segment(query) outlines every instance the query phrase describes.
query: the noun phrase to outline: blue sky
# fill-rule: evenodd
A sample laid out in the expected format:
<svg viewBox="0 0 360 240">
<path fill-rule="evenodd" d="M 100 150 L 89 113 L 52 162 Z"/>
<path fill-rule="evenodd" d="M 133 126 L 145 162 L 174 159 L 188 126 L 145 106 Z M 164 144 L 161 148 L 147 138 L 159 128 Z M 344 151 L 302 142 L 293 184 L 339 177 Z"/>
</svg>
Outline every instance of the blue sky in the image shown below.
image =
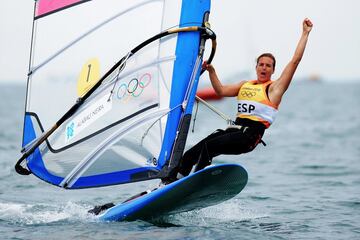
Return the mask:
<svg viewBox="0 0 360 240">
<path fill-rule="evenodd" d="M 357 12 L 360 8 L 360 0 L 303 0 L 299 1 L 279 0 L 253 0 L 249 1 L 239 0 L 213 0 L 210 22 L 218 37 L 217 53 L 213 63 L 222 79 L 244 71 L 251 72 L 254 77 L 255 58 L 262 52 L 271 52 L 277 57 L 277 70 L 273 78 L 279 77 L 282 69 L 291 58 L 301 33 L 302 21 L 305 17 L 309 17 L 314 23 L 314 27 L 311 33 L 305 54 L 296 74 L 297 78 L 306 78 L 315 75 L 330 81 L 360 80 L 360 69 L 358 61 L 360 52 L 360 16 Z M 28 68 L 28 64 L 33 10 L 33 1 L 29 0 L 24 1 L 6 1 L 0 9 L 0 82 L 25 82 Z"/>
</svg>

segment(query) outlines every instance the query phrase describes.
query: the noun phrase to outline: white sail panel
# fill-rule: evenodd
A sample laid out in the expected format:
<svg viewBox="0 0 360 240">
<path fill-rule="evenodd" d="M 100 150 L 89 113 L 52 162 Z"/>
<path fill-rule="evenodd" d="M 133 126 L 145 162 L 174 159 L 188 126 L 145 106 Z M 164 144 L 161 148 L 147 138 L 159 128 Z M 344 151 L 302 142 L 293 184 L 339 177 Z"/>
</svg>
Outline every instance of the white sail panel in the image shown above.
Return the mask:
<svg viewBox="0 0 360 240">
<path fill-rule="evenodd" d="M 140 42 L 160 32 L 163 24 L 162 19 L 163 6 L 162 1 L 132 1 L 125 1 L 91 1 L 42 18 L 36 21 L 36 40 L 33 50 L 32 72 L 30 85 L 32 93 L 27 106 L 27 111 L 35 112 L 40 115 L 48 109 L 40 109 L 43 104 L 38 104 L 47 98 L 47 104 L 53 106 L 57 111 L 50 114 L 41 122 L 46 130 L 78 99 L 77 86 L 81 70 L 85 67 L 90 59 L 96 58 L 99 66 L 99 73 L 94 72 L 90 73 L 101 77 L 106 72 L 123 56 L 134 46 Z M 151 25 L 144 27 L 144 22 L 151 22 Z M 153 50 L 157 52 L 158 48 Z"/>
<path fill-rule="evenodd" d="M 202 26 L 204 13 L 209 10 L 209 1 L 187 1 L 167 0 L 137 1 L 93 0 L 40 17 L 35 20 L 32 56 L 28 84 L 24 134 L 24 146 L 42 134 L 51 127 L 102 78 L 102 83 L 70 117 L 65 120 L 27 160 L 29 169 L 36 175 L 46 181 L 66 188 L 76 188 L 108 185 L 149 179 L 160 170 L 169 159 L 181 115 L 182 102 L 190 80 L 196 76 L 195 62 L 199 50 L 200 32 L 189 32 L 169 35 L 147 44 L 134 54 L 128 52 L 142 42 L 158 34 L 164 30 L 179 26 Z M 126 59 L 118 67 L 112 68 L 121 58 Z"/>
</svg>

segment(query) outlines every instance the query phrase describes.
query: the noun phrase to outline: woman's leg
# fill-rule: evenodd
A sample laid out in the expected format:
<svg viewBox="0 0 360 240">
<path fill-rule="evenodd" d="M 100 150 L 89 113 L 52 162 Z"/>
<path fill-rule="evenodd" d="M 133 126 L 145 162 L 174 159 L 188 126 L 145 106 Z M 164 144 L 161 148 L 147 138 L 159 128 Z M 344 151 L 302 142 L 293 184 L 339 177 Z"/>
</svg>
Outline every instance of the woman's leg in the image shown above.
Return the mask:
<svg viewBox="0 0 360 240">
<path fill-rule="evenodd" d="M 193 166 L 193 165 L 197 164 L 195 171 L 198 171 L 211 164 L 212 158 L 217 156 L 221 154 L 239 154 L 249 152 L 255 148 L 251 146 L 257 145 L 254 142 L 255 138 L 248 132 L 244 132 L 238 129 L 226 129 L 228 130 L 213 133 L 201 141 L 185 153 L 182 159 L 179 172 L 185 176 L 189 174 Z"/>
<path fill-rule="evenodd" d="M 186 176 L 190 173 L 193 166 L 197 163 L 198 163 L 201 156 L 206 146 L 206 141 L 207 143 L 210 139 L 215 138 L 222 135 L 225 131 L 220 129 L 218 129 L 218 130 L 208 136 L 199 142 L 187 151 L 184 154 L 181 160 L 179 168 L 179 172 L 184 176 Z"/>
</svg>

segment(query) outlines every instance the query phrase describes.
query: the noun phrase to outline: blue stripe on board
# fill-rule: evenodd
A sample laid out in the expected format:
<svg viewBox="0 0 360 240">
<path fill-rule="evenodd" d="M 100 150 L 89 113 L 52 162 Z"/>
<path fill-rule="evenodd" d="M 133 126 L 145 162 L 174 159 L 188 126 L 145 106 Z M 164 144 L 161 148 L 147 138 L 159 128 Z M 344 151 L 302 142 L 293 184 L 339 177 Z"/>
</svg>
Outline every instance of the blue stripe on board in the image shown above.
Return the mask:
<svg viewBox="0 0 360 240">
<path fill-rule="evenodd" d="M 227 200 L 240 192 L 246 185 L 248 177 L 246 170 L 241 165 L 233 164 L 221 164 L 203 169 L 193 174 L 187 176 L 177 181 L 130 201 L 117 204 L 99 216 L 99 219 L 103 221 L 116 221 L 140 219 L 145 219 L 152 216 L 156 217 L 163 213 L 172 214 L 175 207 L 173 206 L 180 204 L 180 211 L 193 210 L 197 208 L 207 207 L 216 204 L 214 196 L 211 196 L 210 192 L 214 190 L 214 188 L 219 190 L 219 196 L 217 203 Z M 203 195 L 206 188 L 209 194 L 196 199 L 192 194 L 200 188 Z M 177 200 L 174 196 L 175 191 L 177 196 L 182 196 L 182 200 L 185 198 L 193 200 L 191 202 L 187 201 L 176 201 Z M 204 178 L 207 180 L 207 184 L 202 184 L 199 180 Z M 170 205 L 159 204 L 165 200 L 169 201 Z M 193 204 L 195 200 L 202 203 L 199 205 Z M 184 192 L 182 188 L 185 184 L 186 192 Z M 214 186 L 213 182 L 217 182 Z M 214 174 L 212 173 L 217 173 L 221 175 Z M 221 177 L 223 173 L 225 176 Z M 170 194 L 166 193 L 173 192 Z"/>
</svg>

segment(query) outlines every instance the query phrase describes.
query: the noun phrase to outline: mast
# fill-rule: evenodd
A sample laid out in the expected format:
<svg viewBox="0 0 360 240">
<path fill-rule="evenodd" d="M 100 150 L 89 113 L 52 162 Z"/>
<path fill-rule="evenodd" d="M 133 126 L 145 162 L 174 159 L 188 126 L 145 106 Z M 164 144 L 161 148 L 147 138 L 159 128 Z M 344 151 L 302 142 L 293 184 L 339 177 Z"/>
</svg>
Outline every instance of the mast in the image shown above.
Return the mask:
<svg viewBox="0 0 360 240">
<path fill-rule="evenodd" d="M 207 62 L 211 63 L 215 53 L 216 47 L 216 37 L 215 33 L 211 31 L 208 27 L 210 26 L 208 22 L 210 12 L 205 12 L 203 19 L 203 23 L 204 31 L 202 31 L 199 46 L 199 51 L 187 90 L 182 105 L 182 111 L 183 111 L 177 133 L 168 165 L 164 168 L 160 174 L 160 177 L 165 181 L 171 181 L 175 180 L 180 162 L 184 151 L 189 130 L 191 121 L 192 111 L 191 111 L 195 97 L 198 79 L 199 76 L 204 72 L 203 70 L 199 71 L 202 64 L 201 62 L 203 58 L 205 47 L 205 43 L 207 39 L 212 38 L 212 48 L 210 56 Z"/>
</svg>

